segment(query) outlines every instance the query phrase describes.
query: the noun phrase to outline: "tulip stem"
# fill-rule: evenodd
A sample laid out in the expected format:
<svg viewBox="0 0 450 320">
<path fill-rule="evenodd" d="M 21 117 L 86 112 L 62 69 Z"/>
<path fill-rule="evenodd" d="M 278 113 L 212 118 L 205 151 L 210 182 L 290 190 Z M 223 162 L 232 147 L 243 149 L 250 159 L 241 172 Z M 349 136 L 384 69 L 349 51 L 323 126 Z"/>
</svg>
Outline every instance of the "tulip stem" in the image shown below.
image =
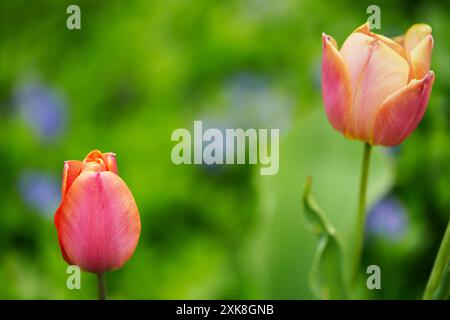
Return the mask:
<svg viewBox="0 0 450 320">
<path fill-rule="evenodd" d="M 427 300 L 436 299 L 436 294 L 439 290 L 439 286 L 443 281 L 445 273 L 450 271 L 445 269 L 450 269 L 450 219 L 442 241 L 431 272 L 424 294 L 422 299 Z M 445 299 L 445 297 L 442 298 Z"/>
<path fill-rule="evenodd" d="M 105 274 L 104 272 L 102 273 L 97 274 L 98 286 L 99 296 L 99 300 L 106 300 L 106 285 Z"/>
<path fill-rule="evenodd" d="M 366 212 L 366 195 L 368 179 L 370 162 L 371 150 L 372 148 L 370 144 L 366 143 L 364 145 L 364 151 L 360 181 L 359 192 L 359 197 L 357 217 L 355 239 L 355 243 L 353 261 L 351 272 L 351 282 L 353 287 L 354 287 L 360 267 L 362 251 L 364 239 L 364 235 Z"/>
</svg>

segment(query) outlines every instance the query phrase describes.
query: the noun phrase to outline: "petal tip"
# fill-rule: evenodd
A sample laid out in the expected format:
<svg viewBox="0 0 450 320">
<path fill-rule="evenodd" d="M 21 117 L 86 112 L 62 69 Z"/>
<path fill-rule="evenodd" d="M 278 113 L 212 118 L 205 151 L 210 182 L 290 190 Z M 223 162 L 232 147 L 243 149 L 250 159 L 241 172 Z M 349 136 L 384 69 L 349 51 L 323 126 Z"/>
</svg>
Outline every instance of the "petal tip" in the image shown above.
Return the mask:
<svg viewBox="0 0 450 320">
<path fill-rule="evenodd" d="M 353 31 L 353 33 L 361 33 L 365 34 L 370 35 L 371 31 L 371 29 L 369 21 L 365 21 L 365 23 L 364 23 Z"/>
<path fill-rule="evenodd" d="M 434 71 L 430 70 L 425 76 L 423 80 L 424 86 L 432 85 L 433 84 L 435 79 L 435 75 Z"/>
<path fill-rule="evenodd" d="M 323 32 L 322 35 L 322 40 L 323 48 L 327 47 L 326 46 L 331 44 L 331 46 L 337 49 L 338 49 L 338 46 L 336 41 L 332 36 L 328 35 L 327 34 Z"/>
</svg>

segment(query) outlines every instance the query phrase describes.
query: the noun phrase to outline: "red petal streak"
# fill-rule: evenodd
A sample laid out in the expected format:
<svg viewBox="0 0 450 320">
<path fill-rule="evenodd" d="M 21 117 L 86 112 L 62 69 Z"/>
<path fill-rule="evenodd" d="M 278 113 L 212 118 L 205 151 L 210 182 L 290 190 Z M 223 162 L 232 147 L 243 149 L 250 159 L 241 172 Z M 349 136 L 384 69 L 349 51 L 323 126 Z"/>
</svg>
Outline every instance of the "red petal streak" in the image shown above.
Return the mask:
<svg viewBox="0 0 450 320">
<path fill-rule="evenodd" d="M 324 34 L 322 36 L 323 47 L 322 68 L 322 92 L 327 115 L 330 122 L 335 129 L 346 135 L 352 135 L 352 131 L 349 127 L 352 95 L 351 90 L 350 76 L 346 65 L 340 53 L 335 46 L 335 41 L 330 37 Z"/>
<path fill-rule="evenodd" d="M 64 259 L 69 265 L 73 265 L 73 263 L 69 258 L 67 255 L 63 245 L 60 232 L 59 233 L 60 227 L 60 208 L 58 208 L 56 212 L 54 217 L 54 221 L 56 228 L 58 232 L 58 242 L 61 249 L 62 255 Z"/>
</svg>

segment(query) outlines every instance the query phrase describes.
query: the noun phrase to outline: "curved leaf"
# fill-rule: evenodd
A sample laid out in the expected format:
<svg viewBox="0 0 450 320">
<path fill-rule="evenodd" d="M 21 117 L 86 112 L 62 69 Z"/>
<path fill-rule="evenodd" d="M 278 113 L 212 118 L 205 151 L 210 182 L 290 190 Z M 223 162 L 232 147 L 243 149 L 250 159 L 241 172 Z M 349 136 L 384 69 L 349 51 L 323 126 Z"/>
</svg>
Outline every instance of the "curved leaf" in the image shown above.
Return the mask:
<svg viewBox="0 0 450 320">
<path fill-rule="evenodd" d="M 305 214 L 313 233 L 317 235 L 319 239 L 312 266 L 309 279 L 310 287 L 319 298 L 326 299 L 343 299 L 348 298 L 349 291 L 345 265 L 345 250 L 341 239 L 336 230 L 319 207 L 311 192 L 312 178 L 308 176 L 303 195 L 303 202 Z"/>
</svg>

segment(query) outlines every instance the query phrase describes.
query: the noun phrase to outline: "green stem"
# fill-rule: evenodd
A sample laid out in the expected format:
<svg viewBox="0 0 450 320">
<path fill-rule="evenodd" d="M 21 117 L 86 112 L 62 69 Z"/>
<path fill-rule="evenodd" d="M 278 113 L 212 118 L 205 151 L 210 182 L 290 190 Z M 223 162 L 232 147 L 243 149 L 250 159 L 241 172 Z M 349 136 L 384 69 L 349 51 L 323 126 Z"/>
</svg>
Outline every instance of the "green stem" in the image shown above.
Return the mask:
<svg viewBox="0 0 450 320">
<path fill-rule="evenodd" d="M 98 286 L 99 296 L 99 300 L 106 300 L 106 286 L 105 273 L 99 273 L 98 275 L 97 273 Z"/>
<path fill-rule="evenodd" d="M 355 242 L 353 260 L 351 272 L 351 282 L 353 287 L 355 285 L 360 265 L 361 258 L 364 239 L 364 235 L 366 212 L 365 214 L 366 204 L 366 195 L 368 179 L 370 162 L 371 150 L 372 149 L 371 144 L 365 143 L 364 147 L 364 151 L 360 181 L 358 209 L 357 218 L 355 238 Z"/>
<path fill-rule="evenodd" d="M 442 241 L 431 272 L 424 294 L 422 299 L 427 300 L 434 299 L 437 292 L 440 284 L 443 280 L 446 268 L 449 268 L 450 258 L 450 219 Z"/>
</svg>

